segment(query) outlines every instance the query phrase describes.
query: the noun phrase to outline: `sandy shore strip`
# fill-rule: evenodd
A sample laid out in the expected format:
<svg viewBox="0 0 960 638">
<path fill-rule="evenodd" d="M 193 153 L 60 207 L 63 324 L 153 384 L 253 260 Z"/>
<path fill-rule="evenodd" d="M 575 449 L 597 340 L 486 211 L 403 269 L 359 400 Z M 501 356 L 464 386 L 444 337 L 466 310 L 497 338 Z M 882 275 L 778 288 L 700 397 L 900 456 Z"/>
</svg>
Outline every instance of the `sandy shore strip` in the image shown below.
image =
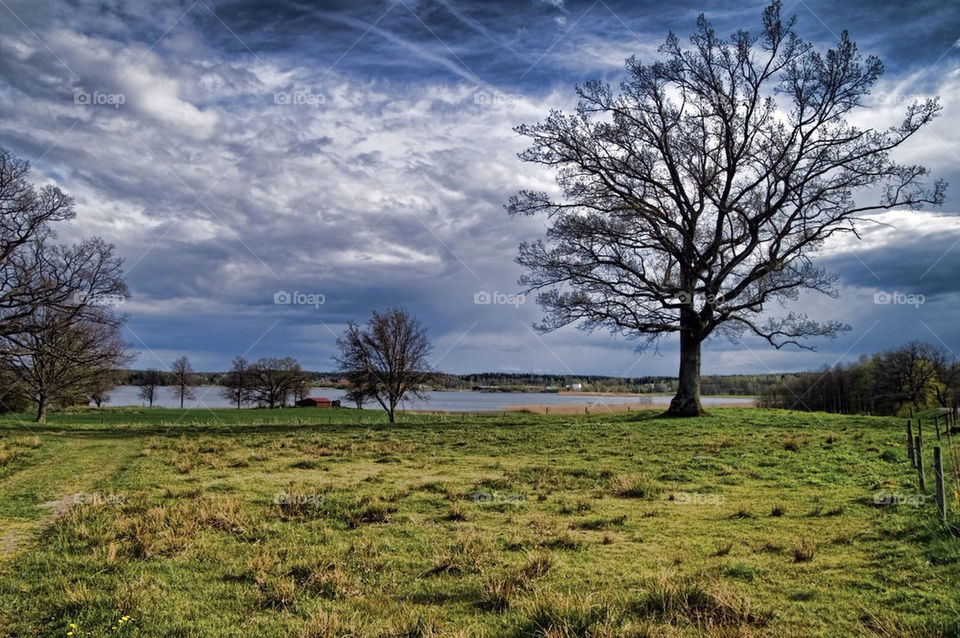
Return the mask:
<svg viewBox="0 0 960 638">
<path fill-rule="evenodd" d="M 661 405 L 646 401 L 647 402 L 610 404 L 594 403 L 588 405 L 560 404 L 536 404 L 509 406 L 504 409 L 509 412 L 523 412 L 533 414 L 542 414 L 565 415 L 615 413 L 645 410 L 655 407 L 662 407 Z M 663 406 L 669 405 L 667 401 Z"/>
<path fill-rule="evenodd" d="M 614 403 L 610 404 L 598 403 L 592 403 L 588 405 L 534 404 L 509 406 L 504 409 L 509 412 L 524 412 L 534 414 L 543 414 L 566 415 L 616 413 L 668 408 L 670 403 L 670 397 L 654 397 L 646 401 L 634 403 Z M 743 408 L 751 408 L 756 406 L 752 400 L 704 406 L 705 410 L 734 407 Z"/>
</svg>

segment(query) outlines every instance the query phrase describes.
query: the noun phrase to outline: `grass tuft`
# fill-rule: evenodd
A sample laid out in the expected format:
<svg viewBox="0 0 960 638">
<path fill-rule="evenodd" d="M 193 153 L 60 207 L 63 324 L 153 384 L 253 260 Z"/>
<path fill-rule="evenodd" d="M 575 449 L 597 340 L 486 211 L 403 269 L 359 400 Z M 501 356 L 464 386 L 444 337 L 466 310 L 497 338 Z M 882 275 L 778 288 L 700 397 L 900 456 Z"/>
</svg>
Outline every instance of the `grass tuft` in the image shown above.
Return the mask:
<svg viewBox="0 0 960 638">
<path fill-rule="evenodd" d="M 767 614 L 757 612 L 748 598 L 738 593 L 728 583 L 719 580 L 708 583 L 689 577 L 679 577 L 663 569 L 658 575 L 646 582 L 642 595 L 631 604 L 631 610 L 638 615 L 672 623 L 684 620 L 696 626 L 708 628 L 721 627 L 754 626 L 766 624 L 769 618 Z"/>
<path fill-rule="evenodd" d="M 791 549 L 791 553 L 793 557 L 794 562 L 809 562 L 813 560 L 815 553 L 815 545 L 806 539 L 801 539 L 794 543 Z"/>
<path fill-rule="evenodd" d="M 652 499 L 658 496 L 663 492 L 663 488 L 660 484 L 645 476 L 639 475 L 617 475 L 611 480 L 610 487 L 611 494 L 617 497 L 622 498 Z"/>
</svg>

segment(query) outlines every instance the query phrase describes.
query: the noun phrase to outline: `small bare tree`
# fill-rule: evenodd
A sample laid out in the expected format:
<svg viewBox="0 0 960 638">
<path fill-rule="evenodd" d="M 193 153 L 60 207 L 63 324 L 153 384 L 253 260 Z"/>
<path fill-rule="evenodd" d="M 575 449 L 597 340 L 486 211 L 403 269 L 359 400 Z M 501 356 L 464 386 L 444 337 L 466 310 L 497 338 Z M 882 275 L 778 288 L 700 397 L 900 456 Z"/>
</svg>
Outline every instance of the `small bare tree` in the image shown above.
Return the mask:
<svg viewBox="0 0 960 638">
<path fill-rule="evenodd" d="M 427 358 L 431 350 L 431 346 L 419 321 L 403 310 L 396 308 L 381 313 L 374 311 L 365 328 L 351 322 L 344 334 L 338 341 L 341 354 L 336 360 L 353 387 L 362 388 L 367 395 L 377 400 L 386 411 L 390 422 L 395 423 L 395 410 L 399 402 L 409 395 L 422 397 L 422 385 L 433 378 Z"/>
<path fill-rule="evenodd" d="M 823 54 L 794 32 L 795 19 L 781 20 L 779 1 L 766 7 L 759 35 L 737 30 L 728 41 L 719 37 L 702 15 L 688 49 L 671 33 L 659 50 L 666 58 L 649 65 L 630 57 L 619 93 L 597 81 L 578 89 L 580 104 L 574 115 L 552 112 L 544 122 L 516 129 L 533 141 L 520 158 L 555 169 L 562 196 L 556 199 L 543 192 L 520 191 L 506 206 L 511 214 L 542 215 L 550 221 L 545 240 L 521 244 L 518 261 L 527 270 L 521 281 L 546 311 L 542 331 L 579 322 L 584 329 L 607 328 L 650 345 L 666 334 L 680 334 L 679 385 L 667 414 L 679 416 L 701 415 L 700 390 L 701 343 L 716 332 L 736 339 L 749 331 L 779 348 L 788 344 L 804 347 L 807 337 L 835 335 L 849 327 L 836 322 L 819 323 L 794 312 L 778 318 L 764 314 L 771 303 L 795 300 L 802 289 L 836 295 L 835 277 L 811 262 L 825 241 L 840 232 L 857 233 L 856 223 L 872 211 L 941 204 L 946 184 L 925 185 L 926 168 L 893 162 L 890 153 L 936 117 L 941 109 L 935 98 L 908 106 L 903 121 L 884 131 L 856 127 L 846 120 L 863 102 L 882 72 L 882 63 L 874 57 L 863 59 L 844 31 L 836 46 Z M 880 189 L 879 203 L 855 201 L 854 194 L 867 188 Z"/>
<path fill-rule="evenodd" d="M 875 391 L 880 397 L 899 406 L 909 405 L 916 409 L 923 409 L 939 403 L 938 392 L 942 392 L 942 382 L 939 374 L 945 369 L 946 354 L 943 350 L 928 343 L 912 341 L 905 345 L 885 352 L 881 354 L 875 372 Z"/>
<path fill-rule="evenodd" d="M 237 410 L 253 399 L 253 388 L 254 374 L 248 361 L 243 357 L 237 357 L 233 360 L 231 368 L 220 381 L 222 397 L 236 404 Z"/>
<path fill-rule="evenodd" d="M 110 394 L 121 382 L 121 370 L 109 370 L 93 379 L 91 379 L 86 388 L 86 394 L 89 400 L 93 402 L 97 408 L 101 408 L 105 402 L 109 400 Z"/>
<path fill-rule="evenodd" d="M 374 398 L 373 392 L 368 388 L 358 385 L 351 381 L 343 398 L 344 400 L 353 403 L 357 409 L 362 409 L 364 402 L 368 399 Z"/>
<path fill-rule="evenodd" d="M 142 373 L 139 383 L 139 394 L 140 398 L 148 403 L 149 407 L 153 407 L 156 397 L 157 389 L 162 386 L 162 377 L 159 371 L 154 369 L 148 369 Z"/>
<path fill-rule="evenodd" d="M 308 397 L 310 392 L 313 380 L 313 376 L 309 371 L 299 370 L 294 376 L 291 390 L 292 398 L 294 402 L 302 400 Z"/>
<path fill-rule="evenodd" d="M 171 371 L 173 378 L 173 385 L 177 388 L 179 397 L 180 408 L 183 408 L 185 399 L 193 399 L 195 395 L 194 391 L 198 384 L 198 378 L 186 356 L 181 356 L 172 363 L 171 367 Z"/>
</svg>

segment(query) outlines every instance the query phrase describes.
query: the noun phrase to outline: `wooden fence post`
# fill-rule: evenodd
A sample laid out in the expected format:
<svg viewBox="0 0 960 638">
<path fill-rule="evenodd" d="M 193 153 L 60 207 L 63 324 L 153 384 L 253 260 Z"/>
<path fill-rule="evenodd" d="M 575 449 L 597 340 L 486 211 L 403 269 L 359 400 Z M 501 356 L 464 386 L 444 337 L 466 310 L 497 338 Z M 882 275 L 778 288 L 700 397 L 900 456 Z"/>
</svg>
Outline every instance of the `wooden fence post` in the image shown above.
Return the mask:
<svg viewBox="0 0 960 638">
<path fill-rule="evenodd" d="M 907 440 L 906 444 L 907 446 L 907 454 L 911 467 L 916 467 L 915 458 L 913 439 L 912 427 L 910 419 L 907 422 L 907 432 L 906 436 Z"/>
<path fill-rule="evenodd" d="M 941 456 L 941 448 L 938 446 L 933 448 L 933 456 L 935 480 L 935 496 L 938 513 L 942 523 L 946 523 L 946 506 L 943 481 L 943 472 Z"/>
<path fill-rule="evenodd" d="M 922 454 L 922 444 L 920 434 L 915 437 L 914 448 L 917 469 L 918 473 L 919 487 L 921 491 L 925 491 L 925 481 Z"/>
</svg>

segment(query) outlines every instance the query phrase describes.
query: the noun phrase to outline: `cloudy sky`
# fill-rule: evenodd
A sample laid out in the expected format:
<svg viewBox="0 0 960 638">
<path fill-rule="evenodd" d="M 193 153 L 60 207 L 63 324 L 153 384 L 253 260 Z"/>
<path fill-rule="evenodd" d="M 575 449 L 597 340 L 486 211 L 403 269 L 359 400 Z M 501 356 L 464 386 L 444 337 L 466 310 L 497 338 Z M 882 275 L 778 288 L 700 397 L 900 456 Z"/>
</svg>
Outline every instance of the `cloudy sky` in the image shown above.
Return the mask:
<svg viewBox="0 0 960 638">
<path fill-rule="evenodd" d="M 330 369 L 336 334 L 374 309 L 399 304 L 421 317 L 432 337 L 436 367 L 451 372 L 491 370 L 625 375 L 676 374 L 676 343 L 665 339 L 658 353 L 637 354 L 628 340 L 570 329 L 540 336 L 529 328 L 540 316 L 535 304 L 474 304 L 476 292 L 517 293 L 516 245 L 543 234 L 541 221 L 509 219 L 502 205 L 517 188 L 551 189 L 551 174 L 516 159 L 524 144 L 511 127 L 574 106 L 574 86 L 592 77 L 617 82 L 627 55 L 651 61 L 668 30 L 688 35 L 703 10 L 722 33 L 758 25 L 763 2 L 738 1 L 407 0 L 260 2 L 249 0 L 0 0 L 0 145 L 32 163 L 36 182 L 55 182 L 76 198 L 78 217 L 59 231 L 63 241 L 97 234 L 112 242 L 124 259 L 131 292 L 126 338 L 140 354 L 136 367 L 162 367 L 186 353 L 200 370 L 224 369 L 233 356 L 295 355 L 309 369 Z M 863 228 L 863 239 L 829 246 L 821 260 L 843 278 L 840 298 L 805 297 L 796 305 L 816 318 L 845 320 L 853 330 L 838 340 L 816 342 L 817 352 L 772 350 L 753 340 L 708 342 L 703 362 L 705 373 L 814 369 L 917 338 L 960 351 L 960 203 L 960 144 L 960 12 L 955 2 L 785 1 L 785 12 L 798 15 L 800 34 L 826 47 L 846 28 L 863 51 L 881 56 L 888 71 L 858 123 L 881 127 L 897 123 L 906 102 L 939 94 L 945 114 L 898 155 L 905 161 L 920 161 L 954 185 L 942 210 L 885 213 Z M 874 304 L 878 292 L 921 295 L 922 304 Z M 273 303 L 283 291 L 301 303 Z"/>
</svg>

